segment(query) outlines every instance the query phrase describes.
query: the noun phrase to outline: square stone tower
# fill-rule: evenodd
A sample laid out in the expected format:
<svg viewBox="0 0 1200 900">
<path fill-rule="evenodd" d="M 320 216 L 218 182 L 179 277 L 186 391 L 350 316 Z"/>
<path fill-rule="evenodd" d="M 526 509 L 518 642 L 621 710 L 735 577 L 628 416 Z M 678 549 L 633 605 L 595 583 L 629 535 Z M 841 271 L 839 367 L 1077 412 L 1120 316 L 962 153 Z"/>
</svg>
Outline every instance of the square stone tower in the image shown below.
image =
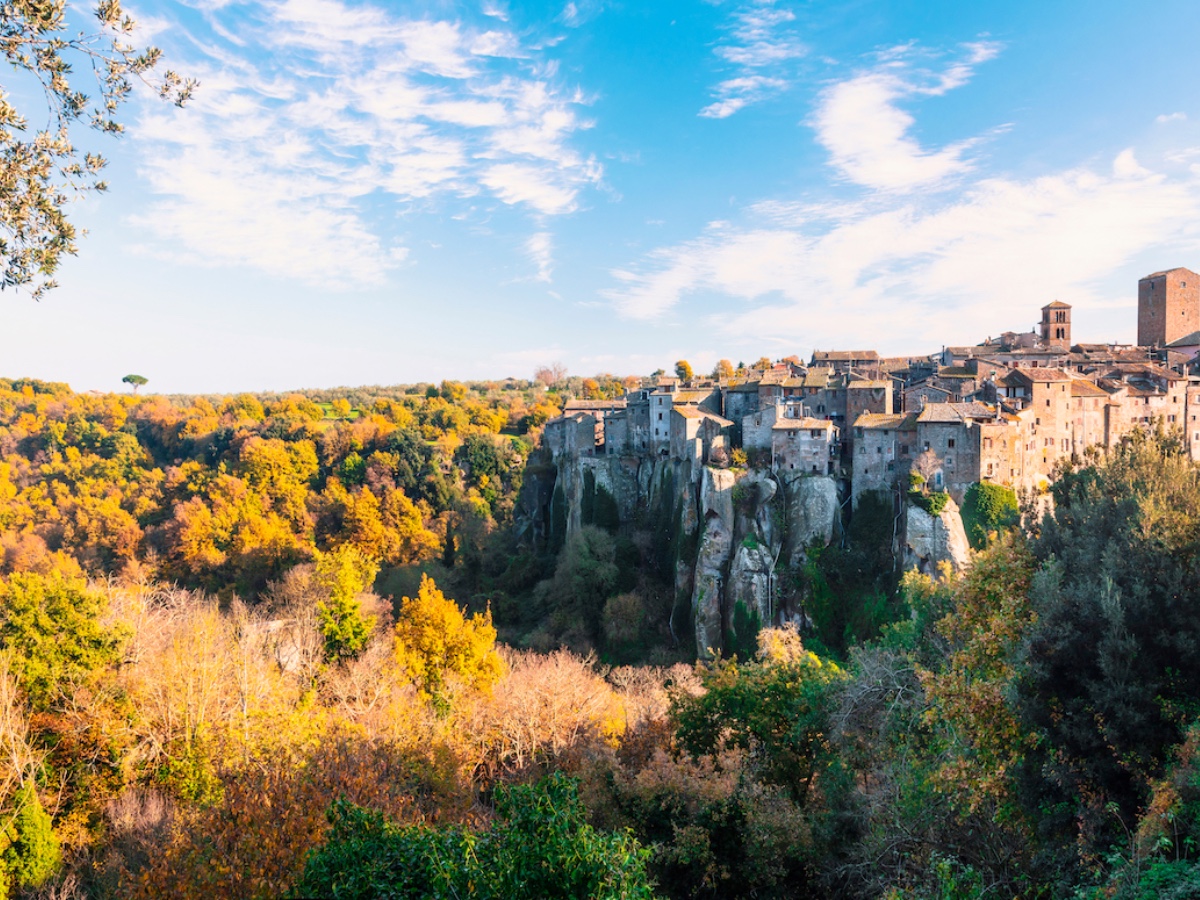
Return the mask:
<svg viewBox="0 0 1200 900">
<path fill-rule="evenodd" d="M 1186 268 L 1181 267 L 1154 273 L 1138 280 L 1138 344 L 1142 346 L 1161 346 L 1200 329 L 1200 275 Z"/>
<path fill-rule="evenodd" d="M 1042 342 L 1045 346 L 1068 350 L 1071 345 L 1071 325 L 1070 321 L 1071 305 L 1059 301 L 1055 301 L 1042 308 L 1041 336 Z"/>
</svg>

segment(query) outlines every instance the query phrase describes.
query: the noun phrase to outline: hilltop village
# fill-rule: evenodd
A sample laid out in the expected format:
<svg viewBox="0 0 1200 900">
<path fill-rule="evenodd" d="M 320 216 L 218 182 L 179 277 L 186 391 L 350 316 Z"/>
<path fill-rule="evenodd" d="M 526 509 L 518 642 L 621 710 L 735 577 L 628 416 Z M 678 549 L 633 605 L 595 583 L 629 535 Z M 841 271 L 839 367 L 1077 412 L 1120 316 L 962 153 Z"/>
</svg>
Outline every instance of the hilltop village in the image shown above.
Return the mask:
<svg viewBox="0 0 1200 900">
<path fill-rule="evenodd" d="M 654 457 L 716 467 L 728 466 L 734 451 L 742 450 L 752 464 L 779 472 L 831 475 L 847 484 L 855 500 L 864 491 L 905 487 L 914 468 L 933 486 L 960 501 L 969 485 L 986 480 L 1021 490 L 1044 490 L 1057 464 L 1095 447 L 1110 447 L 1133 429 L 1180 429 L 1193 459 L 1200 459 L 1200 379 L 1193 365 L 1200 347 L 1200 275 L 1183 267 L 1146 275 L 1138 284 L 1138 345 L 1072 343 L 1072 307 L 1057 301 L 1042 307 L 1040 329 L 1024 333 L 1007 332 L 973 346 L 952 346 L 927 356 L 882 357 L 874 351 L 816 351 L 806 365 L 793 358 L 717 380 L 662 377 L 616 400 L 571 400 L 561 415 L 547 423 L 543 440 L 556 459 L 585 456 Z"/>
</svg>

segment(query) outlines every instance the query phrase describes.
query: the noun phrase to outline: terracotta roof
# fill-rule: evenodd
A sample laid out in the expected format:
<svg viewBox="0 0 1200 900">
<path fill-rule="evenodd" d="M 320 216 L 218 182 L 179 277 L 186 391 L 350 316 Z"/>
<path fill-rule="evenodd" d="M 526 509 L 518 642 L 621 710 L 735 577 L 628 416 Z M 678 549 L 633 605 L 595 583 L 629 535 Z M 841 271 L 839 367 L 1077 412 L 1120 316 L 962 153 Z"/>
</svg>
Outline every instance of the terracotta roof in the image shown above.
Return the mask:
<svg viewBox="0 0 1200 900">
<path fill-rule="evenodd" d="M 964 367 L 948 366 L 938 368 L 937 373 L 938 377 L 959 378 L 970 378 L 975 377 L 975 373 Z"/>
<path fill-rule="evenodd" d="M 1072 308 L 1069 304 L 1056 300 L 1041 308 L 1044 310 L 1047 309 L 1068 309 Z"/>
<path fill-rule="evenodd" d="M 1192 275 L 1197 274 L 1184 267 L 1177 267 L 1171 269 L 1155 272 L 1138 280 L 1142 281 L 1167 275 L 1176 272 L 1186 272 Z"/>
<path fill-rule="evenodd" d="M 1071 395 L 1074 397 L 1108 397 L 1107 392 L 1103 390 L 1093 383 L 1085 380 L 1077 379 L 1071 383 Z"/>
<path fill-rule="evenodd" d="M 712 390 L 681 390 L 673 393 L 674 401 L 676 405 L 685 405 L 698 404 L 712 396 Z"/>
<path fill-rule="evenodd" d="M 1059 369 L 1038 367 L 1024 367 L 1017 370 L 1012 374 L 1020 376 L 1031 382 L 1059 382 L 1072 380 L 1072 376 L 1068 373 Z"/>
<path fill-rule="evenodd" d="M 745 382 L 726 388 L 726 391 L 735 392 L 758 393 L 759 382 Z"/>
</svg>

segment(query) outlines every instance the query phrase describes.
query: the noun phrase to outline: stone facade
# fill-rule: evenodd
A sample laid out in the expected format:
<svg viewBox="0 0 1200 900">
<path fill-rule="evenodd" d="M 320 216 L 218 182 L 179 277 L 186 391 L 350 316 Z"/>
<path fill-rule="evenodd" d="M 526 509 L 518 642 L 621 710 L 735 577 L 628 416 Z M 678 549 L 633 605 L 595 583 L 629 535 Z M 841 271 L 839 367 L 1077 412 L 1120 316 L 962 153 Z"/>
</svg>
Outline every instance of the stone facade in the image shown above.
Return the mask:
<svg viewBox="0 0 1200 900">
<path fill-rule="evenodd" d="M 1175 268 L 1154 273 L 1139 280 L 1138 285 L 1138 344 L 1142 346 L 1163 346 L 1200 329 L 1200 276 L 1186 268 Z"/>
<path fill-rule="evenodd" d="M 838 449 L 838 429 L 831 421 L 812 418 L 784 418 L 777 419 L 771 428 L 772 467 L 777 471 L 798 472 L 809 474 L 832 474 Z"/>
<path fill-rule="evenodd" d="M 1068 351 L 1071 346 L 1071 305 L 1059 301 L 1055 301 L 1042 308 L 1041 337 L 1043 345 Z"/>
</svg>

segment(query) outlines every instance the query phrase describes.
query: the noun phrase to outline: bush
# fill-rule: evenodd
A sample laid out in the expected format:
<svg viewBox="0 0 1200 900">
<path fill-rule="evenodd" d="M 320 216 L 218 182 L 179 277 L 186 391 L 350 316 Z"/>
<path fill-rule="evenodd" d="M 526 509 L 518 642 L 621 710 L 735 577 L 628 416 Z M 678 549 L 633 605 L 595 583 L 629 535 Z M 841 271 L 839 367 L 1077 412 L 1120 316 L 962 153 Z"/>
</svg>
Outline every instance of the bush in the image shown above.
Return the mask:
<svg viewBox="0 0 1200 900">
<path fill-rule="evenodd" d="M 927 494 L 919 490 L 909 490 L 909 499 L 912 504 L 922 509 L 930 515 L 935 517 L 940 515 L 950 499 L 949 493 L 942 491 L 936 491 Z"/>
<path fill-rule="evenodd" d="M 962 510 L 962 516 L 967 536 L 973 549 L 981 549 L 986 545 L 989 533 L 1003 531 L 1016 525 L 1019 520 L 1019 510 L 1017 496 L 1013 490 L 1005 486 L 989 482 L 972 484 L 966 493 Z"/>
<path fill-rule="evenodd" d="M 558 773 L 533 785 L 502 787 L 495 792 L 499 820 L 487 831 L 477 833 L 462 828 L 396 827 L 381 814 L 338 799 L 329 812 L 333 832 L 327 844 L 309 855 L 296 895 L 352 900 L 358 898 L 508 898 L 512 900 L 562 898 L 604 900 L 650 900 L 653 895 L 645 869 L 649 854 L 630 835 L 601 832 L 586 824 L 574 781 Z"/>
</svg>

